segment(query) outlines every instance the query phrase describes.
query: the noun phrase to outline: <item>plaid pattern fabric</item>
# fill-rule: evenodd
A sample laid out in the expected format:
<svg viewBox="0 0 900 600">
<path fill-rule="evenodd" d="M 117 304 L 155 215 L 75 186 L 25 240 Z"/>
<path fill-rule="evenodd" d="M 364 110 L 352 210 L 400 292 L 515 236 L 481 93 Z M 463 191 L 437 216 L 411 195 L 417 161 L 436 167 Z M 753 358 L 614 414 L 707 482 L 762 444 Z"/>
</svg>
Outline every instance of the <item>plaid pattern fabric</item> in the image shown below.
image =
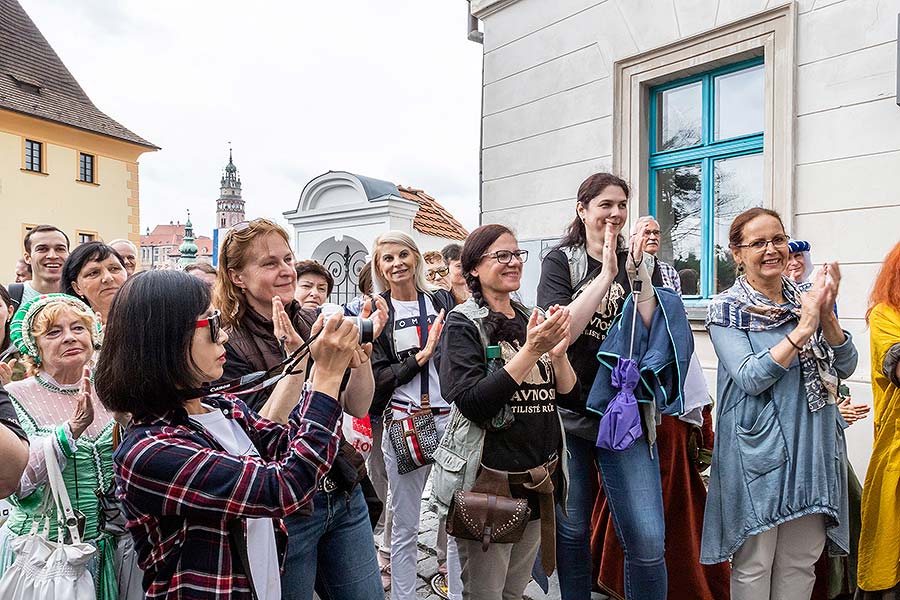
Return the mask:
<svg viewBox="0 0 900 600">
<path fill-rule="evenodd" d="M 677 270 L 670 264 L 658 260 L 657 263 L 658 264 L 664 287 L 670 288 L 680 295 L 682 294 L 680 277 Z"/>
<path fill-rule="evenodd" d="M 211 435 L 189 421 L 183 409 L 153 420 L 131 426 L 114 456 L 118 486 L 117 495 L 122 501 L 144 577 L 147 599 L 242 599 L 251 597 L 249 583 L 227 528 L 230 520 L 258 517 L 275 518 L 279 554 L 282 560 L 287 535 L 280 519 L 311 500 L 320 479 L 328 472 L 338 451 L 341 410 L 338 402 L 326 395 L 312 391 L 292 412 L 287 426 L 261 418 L 233 396 L 211 396 L 203 401 L 220 409 L 226 417 L 237 421 L 255 444 L 261 457 L 227 455 Z"/>
</svg>

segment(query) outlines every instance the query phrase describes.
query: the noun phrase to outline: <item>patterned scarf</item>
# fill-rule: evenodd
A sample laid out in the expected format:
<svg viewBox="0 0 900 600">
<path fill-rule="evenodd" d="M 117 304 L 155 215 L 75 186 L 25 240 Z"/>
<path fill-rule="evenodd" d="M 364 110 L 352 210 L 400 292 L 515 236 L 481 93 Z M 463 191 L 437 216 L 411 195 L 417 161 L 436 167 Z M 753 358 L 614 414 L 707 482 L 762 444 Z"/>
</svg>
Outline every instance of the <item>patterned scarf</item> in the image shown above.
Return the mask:
<svg viewBox="0 0 900 600">
<path fill-rule="evenodd" d="M 799 285 L 782 276 L 783 294 L 789 306 L 780 306 L 750 286 L 746 280 L 746 276 L 740 276 L 731 288 L 715 297 L 709 305 L 706 325 L 716 325 L 748 331 L 762 331 L 774 329 L 793 319 L 799 320 L 801 303 L 801 293 L 812 287 L 807 284 Z M 834 365 L 834 352 L 825 339 L 822 331 L 819 327 L 814 334 L 800 350 L 799 357 L 805 390 L 810 411 L 814 412 L 836 402 L 838 391 L 838 378 Z"/>
</svg>

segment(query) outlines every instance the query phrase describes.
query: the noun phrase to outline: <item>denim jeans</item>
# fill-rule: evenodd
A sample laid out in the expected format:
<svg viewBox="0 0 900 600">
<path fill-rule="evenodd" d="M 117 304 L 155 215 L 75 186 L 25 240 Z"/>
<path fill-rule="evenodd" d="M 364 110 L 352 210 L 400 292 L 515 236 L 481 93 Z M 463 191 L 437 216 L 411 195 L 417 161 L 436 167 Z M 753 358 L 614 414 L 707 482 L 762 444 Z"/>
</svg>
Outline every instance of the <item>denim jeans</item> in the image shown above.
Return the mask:
<svg viewBox="0 0 900 600">
<path fill-rule="evenodd" d="M 285 519 L 289 537 L 282 581 L 282 599 L 287 600 L 312 600 L 314 588 L 321 600 L 384 600 L 384 595 L 373 543 L 373 536 L 367 507 L 361 490 L 358 485 L 350 494 L 317 492 L 313 500 L 314 511 L 312 515 L 292 514 Z"/>
<path fill-rule="evenodd" d="M 591 579 L 592 567 L 590 542 L 591 530 L 591 519 L 596 493 L 597 469 L 595 461 L 595 443 L 566 432 L 566 442 L 569 455 L 568 462 L 569 481 L 565 515 L 559 503 L 556 508 L 557 546 L 557 570 L 562 600 L 590 600 L 592 585 Z"/>
<path fill-rule="evenodd" d="M 667 593 L 667 577 L 665 561 L 665 529 L 659 466 L 657 458 L 651 460 L 646 440 L 642 437 L 626 451 L 608 451 L 597 448 L 594 442 L 566 433 L 566 441 L 569 452 L 569 488 L 565 515 L 557 507 L 557 554 L 558 574 L 562 600 L 589 600 L 592 587 L 592 561 L 590 549 L 591 519 L 595 498 L 595 480 L 599 467 L 617 535 L 624 551 L 626 596 L 630 600 L 665 600 Z"/>
</svg>

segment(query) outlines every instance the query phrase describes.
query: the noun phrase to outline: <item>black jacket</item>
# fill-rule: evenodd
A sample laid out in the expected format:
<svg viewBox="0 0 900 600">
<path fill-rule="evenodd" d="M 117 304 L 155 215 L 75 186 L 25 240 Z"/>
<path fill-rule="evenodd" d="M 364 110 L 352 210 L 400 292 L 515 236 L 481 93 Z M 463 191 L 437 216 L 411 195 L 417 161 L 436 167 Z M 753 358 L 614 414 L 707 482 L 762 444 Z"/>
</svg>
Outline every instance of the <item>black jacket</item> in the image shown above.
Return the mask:
<svg viewBox="0 0 900 600">
<path fill-rule="evenodd" d="M 394 328 L 395 312 L 390 297 L 390 290 L 381 294 L 388 303 L 388 321 L 379 337 L 373 342 L 373 353 L 371 359 L 375 385 L 374 397 L 369 413 L 374 417 L 381 418 L 396 388 L 409 382 L 422 370 L 413 355 L 401 361 L 394 347 Z M 442 289 L 427 293 L 436 311 L 445 310 L 445 317 L 456 304 L 451 293 Z M 438 352 L 436 348 L 434 360 L 438 360 Z"/>
</svg>

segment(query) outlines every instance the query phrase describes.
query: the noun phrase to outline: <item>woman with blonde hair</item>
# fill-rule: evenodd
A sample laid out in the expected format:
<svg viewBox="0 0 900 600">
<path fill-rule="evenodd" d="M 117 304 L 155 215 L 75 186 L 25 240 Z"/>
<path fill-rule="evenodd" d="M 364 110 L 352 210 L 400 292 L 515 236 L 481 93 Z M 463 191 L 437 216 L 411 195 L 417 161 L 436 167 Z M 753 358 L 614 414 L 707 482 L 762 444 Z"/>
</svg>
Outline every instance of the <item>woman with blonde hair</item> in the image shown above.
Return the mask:
<svg viewBox="0 0 900 600">
<path fill-rule="evenodd" d="M 77 298 L 63 294 L 40 295 L 26 303 L 14 314 L 10 337 L 24 358 L 29 378 L 9 384 L 6 388 L 30 443 L 29 460 L 12 500 L 14 507 L 9 519 L 0 531 L 0 575 L 10 566 L 15 559 L 10 537 L 29 533 L 33 523 L 42 521 L 48 515 L 55 521 L 55 508 L 46 514 L 45 489 L 48 479 L 44 446 L 51 446 L 61 469 L 65 486 L 74 508 L 84 515 L 83 540 L 95 546 L 97 551 L 88 566 L 93 578 L 99 600 L 142 597 L 135 573 L 119 547 L 125 541 L 103 529 L 98 494 L 107 494 L 111 485 L 114 420 L 113 415 L 100 404 L 92 391 L 91 368 L 94 353 L 100 346 L 100 322 L 93 310 Z M 51 527 L 51 539 L 55 539 L 56 529 Z"/>
<path fill-rule="evenodd" d="M 375 380 L 375 394 L 371 414 L 385 414 L 384 434 L 381 442 L 390 491 L 390 509 L 392 513 L 391 545 L 391 600 L 413 600 L 416 596 L 417 541 L 422 494 L 430 471 L 431 455 L 420 455 L 416 464 L 400 464 L 390 433 L 391 419 L 395 427 L 418 411 L 430 408 L 437 437 L 441 436 L 449 420 L 450 406 L 443 398 L 434 357 L 441 333 L 444 314 L 456 305 L 449 291 L 436 288 L 428 283 L 425 272 L 425 259 L 412 238 L 404 232 L 390 231 L 377 237 L 373 245 L 372 270 L 374 288 L 387 302 L 388 315 L 387 324 L 375 342 L 372 363 Z M 454 569 L 451 575 L 451 587 L 455 588 L 455 557 L 448 556 L 448 561 Z"/>
<path fill-rule="evenodd" d="M 294 298 L 297 279 L 294 256 L 287 232 L 277 224 L 265 218 L 235 225 L 227 234 L 221 248 L 213 305 L 219 310 L 229 338 L 225 344 L 226 358 L 222 379 L 227 380 L 276 367 L 308 339 L 317 315 L 314 310 L 304 310 Z M 335 465 L 308 504 L 284 519 L 289 538 L 282 579 L 282 599 L 312 600 L 314 587 L 322 598 L 354 600 L 380 599 L 383 595 L 372 539 L 367 506 L 358 482 L 339 478 L 340 474 L 359 466 L 364 461 L 350 445 L 343 441 Z M 371 344 L 360 345 L 351 363 L 350 374 L 339 397 L 343 410 L 361 418 L 367 414 L 374 387 L 369 359 Z M 265 418 L 284 424 L 300 398 L 277 386 L 272 391 L 266 389 L 244 396 L 246 404 Z M 361 313 L 363 317 L 373 316 L 375 334 L 379 333 L 386 310 L 375 312 L 369 306 Z M 309 378 L 312 366 L 304 363 L 301 367 Z"/>
<path fill-rule="evenodd" d="M 862 529 L 859 541 L 858 584 L 857 598 L 864 600 L 889 600 L 900 596 L 900 548 L 896 542 L 900 528 L 900 502 L 897 491 L 900 484 L 900 383 L 900 242 L 887 254 L 869 299 L 869 307 L 866 317 L 870 330 L 871 376 L 875 415 L 873 448 L 863 488 L 862 501 Z"/>
</svg>

